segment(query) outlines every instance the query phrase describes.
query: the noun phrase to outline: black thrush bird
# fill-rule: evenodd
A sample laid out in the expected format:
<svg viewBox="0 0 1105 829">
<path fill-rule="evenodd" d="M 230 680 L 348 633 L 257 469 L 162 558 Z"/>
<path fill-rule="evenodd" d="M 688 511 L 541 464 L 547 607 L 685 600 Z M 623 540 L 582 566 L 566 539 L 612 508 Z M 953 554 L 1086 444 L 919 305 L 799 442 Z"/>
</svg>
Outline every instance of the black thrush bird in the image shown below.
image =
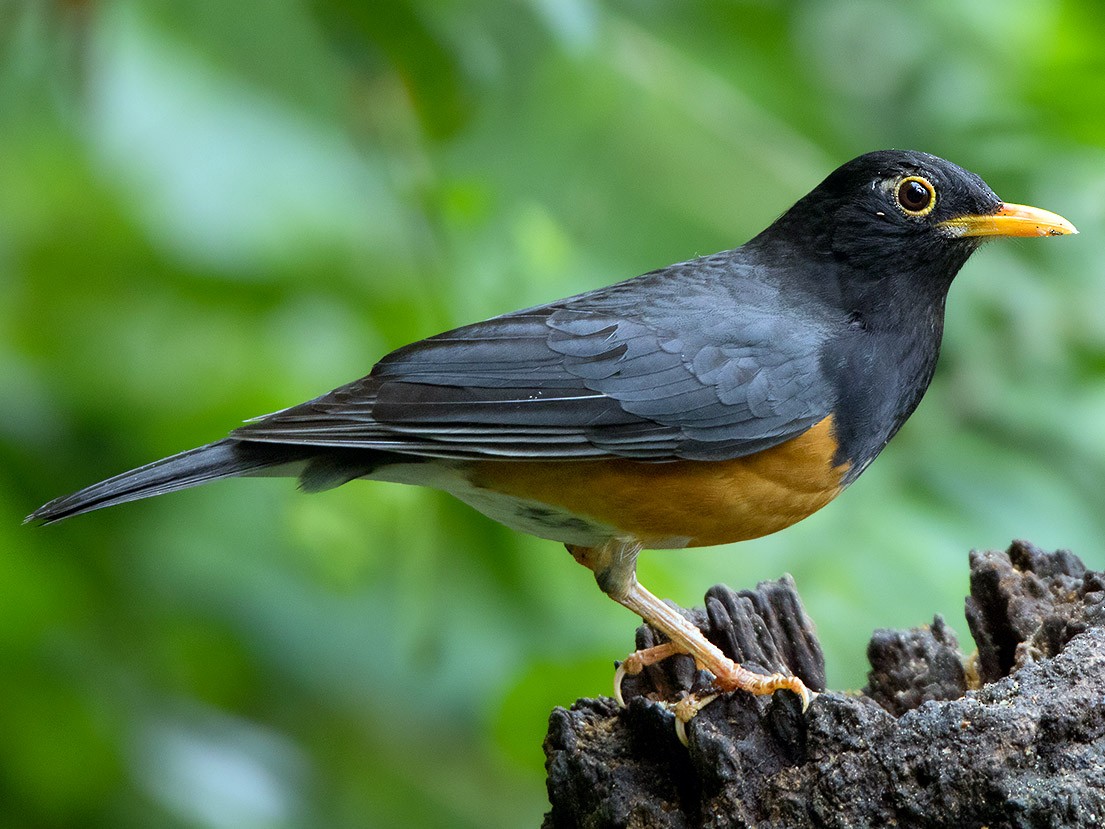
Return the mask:
<svg viewBox="0 0 1105 829">
<path fill-rule="evenodd" d="M 840 167 L 759 235 L 739 248 L 677 264 L 598 290 L 476 323 L 402 347 L 378 361 L 369 375 L 307 402 L 248 422 L 223 439 L 127 472 L 41 506 L 27 519 L 51 523 L 83 512 L 235 476 L 298 475 L 301 488 L 312 493 L 362 478 L 441 488 L 509 527 L 566 544 L 578 562 L 592 569 L 602 590 L 668 636 L 670 643 L 632 655 L 623 669 L 633 671 L 673 653 L 687 653 L 714 675 L 716 689 L 769 693 L 787 687 L 808 703 L 809 692 L 796 676 L 756 674 L 729 660 L 682 616 L 637 583 L 636 562 L 639 550 L 711 545 L 757 537 L 788 527 L 828 503 L 864 470 L 913 412 L 933 377 L 941 342 L 945 300 L 955 274 L 986 237 L 1047 236 L 1078 232 L 1068 221 L 1048 211 L 1003 202 L 978 176 L 933 155 L 903 150 L 868 153 Z M 695 702 L 678 710 L 685 720 L 701 705 Z"/>
</svg>

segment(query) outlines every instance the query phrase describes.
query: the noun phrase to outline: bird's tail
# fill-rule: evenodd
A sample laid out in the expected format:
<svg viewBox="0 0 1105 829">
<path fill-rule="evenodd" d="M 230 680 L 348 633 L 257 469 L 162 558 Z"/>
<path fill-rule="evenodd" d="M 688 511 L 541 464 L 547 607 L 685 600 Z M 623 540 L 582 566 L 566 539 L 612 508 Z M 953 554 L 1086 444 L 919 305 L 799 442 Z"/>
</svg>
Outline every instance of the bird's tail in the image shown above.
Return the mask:
<svg viewBox="0 0 1105 829">
<path fill-rule="evenodd" d="M 92 485 L 74 493 L 54 499 L 36 510 L 26 518 L 25 522 L 53 523 L 75 515 L 114 505 L 184 489 L 225 478 L 246 475 L 278 473 L 278 467 L 294 465 L 293 475 L 314 453 L 304 448 L 277 444 L 245 442 L 228 438 L 156 461 Z"/>
</svg>

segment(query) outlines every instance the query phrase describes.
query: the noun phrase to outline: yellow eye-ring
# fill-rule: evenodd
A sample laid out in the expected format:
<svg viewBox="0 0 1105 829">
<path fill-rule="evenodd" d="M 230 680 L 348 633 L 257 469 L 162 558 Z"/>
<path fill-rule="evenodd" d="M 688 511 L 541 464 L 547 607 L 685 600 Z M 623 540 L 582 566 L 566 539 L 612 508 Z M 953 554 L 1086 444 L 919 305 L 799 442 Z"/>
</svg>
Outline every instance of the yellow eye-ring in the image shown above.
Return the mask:
<svg viewBox="0 0 1105 829">
<path fill-rule="evenodd" d="M 904 212 L 911 216 L 924 216 L 934 209 L 936 201 L 936 194 L 933 186 L 927 179 L 917 176 L 908 176 L 899 182 L 896 193 L 897 203 Z"/>
</svg>

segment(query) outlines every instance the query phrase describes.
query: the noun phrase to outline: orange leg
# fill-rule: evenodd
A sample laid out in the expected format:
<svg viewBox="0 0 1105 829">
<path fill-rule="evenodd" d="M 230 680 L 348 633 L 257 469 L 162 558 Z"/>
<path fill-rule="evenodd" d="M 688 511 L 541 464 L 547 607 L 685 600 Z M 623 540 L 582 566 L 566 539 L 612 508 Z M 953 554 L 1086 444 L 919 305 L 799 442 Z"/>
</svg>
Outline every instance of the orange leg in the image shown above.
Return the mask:
<svg viewBox="0 0 1105 829">
<path fill-rule="evenodd" d="M 801 698 L 803 711 L 808 707 L 813 695 L 799 678 L 779 673 L 768 675 L 758 674 L 743 667 L 727 657 L 697 628 L 671 607 L 640 585 L 636 578 L 636 561 L 641 545 L 630 541 L 612 541 L 600 547 L 591 548 L 567 547 L 577 561 L 593 570 L 600 588 L 609 596 L 638 615 L 647 623 L 667 636 L 670 642 L 631 654 L 615 676 L 617 686 L 625 674 L 637 674 L 647 666 L 676 653 L 686 653 L 694 658 L 698 666 L 711 672 L 715 678 L 714 684 L 719 691 L 743 690 L 758 695 L 771 694 L 780 689 L 790 690 Z M 690 721 L 712 698 L 692 699 L 676 705 L 676 714 L 680 722 Z M 614 694 L 621 703 L 620 686 Z"/>
</svg>

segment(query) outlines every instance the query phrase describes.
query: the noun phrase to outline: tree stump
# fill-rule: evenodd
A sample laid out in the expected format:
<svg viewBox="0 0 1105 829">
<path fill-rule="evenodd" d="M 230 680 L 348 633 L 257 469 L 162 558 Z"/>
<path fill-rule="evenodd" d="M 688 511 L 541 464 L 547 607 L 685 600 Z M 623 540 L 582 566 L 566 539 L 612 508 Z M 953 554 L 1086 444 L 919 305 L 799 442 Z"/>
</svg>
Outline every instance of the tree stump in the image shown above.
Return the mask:
<svg viewBox="0 0 1105 829">
<path fill-rule="evenodd" d="M 965 658 L 953 633 L 939 616 L 931 626 L 905 631 L 876 630 L 867 651 L 872 666 L 862 694 L 822 693 L 803 715 L 796 697 L 784 692 L 767 699 L 739 692 L 719 697 L 688 724 L 689 747 L 678 742 L 671 712 L 659 702 L 705 686 L 706 679 L 686 656 L 671 658 L 624 682 L 627 707 L 621 710 L 609 699 L 585 699 L 552 713 L 545 746 L 550 806 L 544 828 L 779 827 L 1074 827 L 1105 826 L 1105 574 L 1090 571 L 1070 552 L 1046 553 L 1025 542 L 1014 542 L 1007 552 L 971 553 L 971 594 L 966 601 L 967 620 L 978 651 Z M 789 670 L 819 692 L 824 689 L 824 656 L 790 577 L 739 592 L 716 586 L 707 593 L 705 609 L 686 613 L 719 647 L 736 660 L 761 671 Z M 655 631 L 642 626 L 636 639 L 640 648 L 663 640 Z"/>
</svg>

